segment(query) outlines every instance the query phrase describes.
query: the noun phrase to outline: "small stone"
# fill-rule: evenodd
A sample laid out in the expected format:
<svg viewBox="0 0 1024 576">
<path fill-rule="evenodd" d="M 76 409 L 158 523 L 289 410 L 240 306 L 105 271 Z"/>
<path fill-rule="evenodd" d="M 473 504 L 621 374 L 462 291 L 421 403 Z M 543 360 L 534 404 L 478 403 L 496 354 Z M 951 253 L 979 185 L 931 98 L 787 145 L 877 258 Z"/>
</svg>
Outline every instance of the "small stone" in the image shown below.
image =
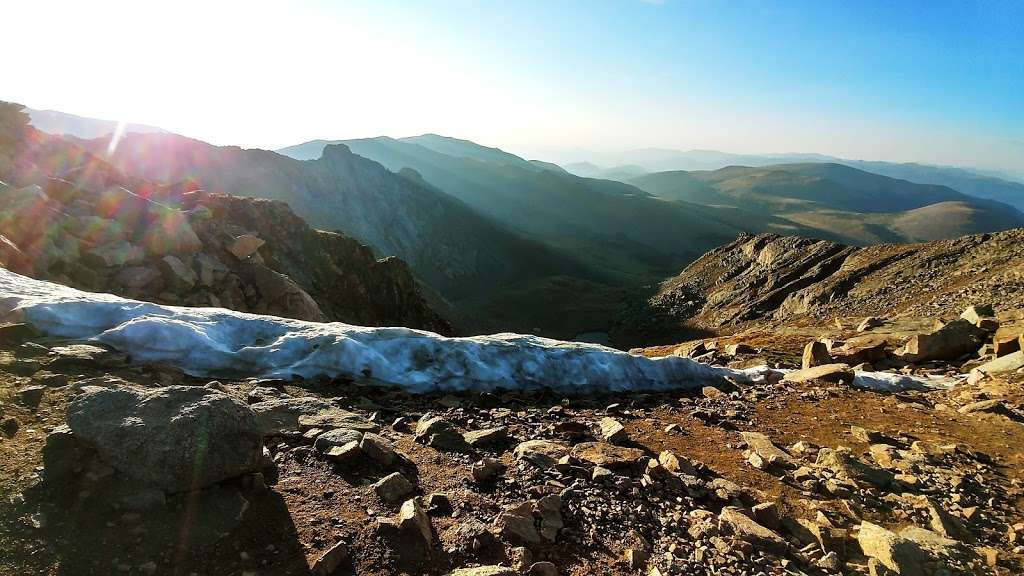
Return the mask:
<svg viewBox="0 0 1024 576">
<path fill-rule="evenodd" d="M 420 420 L 415 431 L 415 440 L 426 445 L 442 451 L 457 452 L 467 451 L 469 446 L 461 433 L 448 421 L 440 417 L 428 417 Z"/>
<path fill-rule="evenodd" d="M 641 568 L 646 564 L 650 557 L 650 553 L 642 549 L 628 548 L 625 553 L 625 559 L 628 565 L 631 570 L 637 570 Z"/>
<path fill-rule="evenodd" d="M 357 459 L 360 455 L 359 442 L 353 440 L 342 446 L 331 446 L 327 451 L 322 454 L 324 458 L 338 465 L 345 465 L 350 463 Z"/>
<path fill-rule="evenodd" d="M 388 503 L 394 504 L 400 501 L 414 491 L 414 487 L 401 473 L 395 472 L 383 478 L 373 485 L 375 491 L 381 499 Z"/>
<path fill-rule="evenodd" d="M 599 425 L 602 439 L 606 442 L 609 442 L 614 444 L 623 442 L 628 439 L 626 431 L 623 425 L 616 419 L 610 417 L 606 417 L 599 420 Z"/>
<path fill-rule="evenodd" d="M 735 507 L 728 506 L 723 508 L 719 516 L 720 523 L 739 539 L 758 547 L 778 553 L 784 553 L 787 547 L 786 541 L 772 530 L 759 524 Z"/>
<path fill-rule="evenodd" d="M 541 536 L 535 525 L 532 507 L 528 501 L 508 509 L 499 515 L 498 522 L 505 537 L 529 544 L 541 543 Z"/>
<path fill-rule="evenodd" d="M 348 556 L 348 547 L 345 542 L 339 541 L 317 558 L 311 569 L 314 574 L 318 576 L 328 576 L 334 573 L 341 564 Z"/>
<path fill-rule="evenodd" d="M 687 458 L 666 450 L 660 453 L 658 459 L 659 464 L 669 472 L 686 474 L 692 476 L 697 475 L 697 470 L 693 463 Z"/>
<path fill-rule="evenodd" d="M 40 404 L 47 389 L 47 386 L 38 385 L 34 386 L 29 386 L 19 389 L 17 393 L 20 403 L 33 410 L 35 410 Z"/>
<path fill-rule="evenodd" d="M 520 546 L 512 548 L 508 555 L 512 568 L 517 571 L 524 572 L 529 569 L 533 562 L 533 557 L 532 553 L 528 548 Z"/>
<path fill-rule="evenodd" d="M 776 466 L 781 466 L 789 468 L 794 468 L 796 464 L 793 457 L 777 446 L 764 434 L 757 432 L 740 432 L 740 436 L 750 449 L 751 451 L 762 459 L 767 467 Z"/>
<path fill-rule="evenodd" d="M 756 352 L 754 348 L 746 344 L 740 343 L 738 344 L 730 344 L 725 347 L 725 354 L 730 356 L 734 356 L 744 354 L 752 354 Z"/>
<path fill-rule="evenodd" d="M 360 450 L 374 461 L 383 466 L 390 466 L 398 459 L 398 455 L 387 440 L 377 434 L 366 432 L 359 443 Z"/>
<path fill-rule="evenodd" d="M 831 572 L 835 572 L 839 571 L 842 565 L 838 555 L 835 551 L 831 551 L 817 561 L 817 566 Z"/>
<path fill-rule="evenodd" d="M 342 428 L 331 430 L 319 435 L 314 442 L 314 448 L 319 454 L 324 454 L 333 447 L 343 447 L 355 441 L 357 448 L 361 441 L 363 434 L 359 431 Z"/>
<path fill-rule="evenodd" d="M 1020 350 L 1021 336 L 1013 336 L 1011 337 L 995 337 L 993 340 L 993 351 L 996 357 L 1002 357 Z"/>
<path fill-rule="evenodd" d="M 878 431 L 864 428 L 859 426 L 851 425 L 850 430 L 852 436 L 863 443 L 874 444 L 883 443 L 886 437 Z"/>
<path fill-rule="evenodd" d="M 571 455 L 575 458 L 595 465 L 614 469 L 633 465 L 639 459 L 645 455 L 644 451 L 638 448 L 627 448 L 601 442 L 584 442 L 572 447 Z"/>
<path fill-rule="evenodd" d="M 826 364 L 806 369 L 796 370 L 785 374 L 783 380 L 787 382 L 798 383 L 803 383 L 815 380 L 821 380 L 827 382 L 848 384 L 852 383 L 854 377 L 854 373 L 847 364 L 835 363 L 833 364 Z"/>
<path fill-rule="evenodd" d="M 520 443 L 513 451 L 513 455 L 516 460 L 524 460 L 539 468 L 544 469 L 553 467 L 559 459 L 566 455 L 569 451 L 569 447 L 562 443 L 545 440 L 531 440 Z"/>
<path fill-rule="evenodd" d="M 958 411 L 960 414 L 983 413 L 999 413 L 1009 415 L 1010 413 L 1006 407 L 1004 401 L 997 399 L 989 399 L 968 404 L 959 408 Z"/>
<path fill-rule="evenodd" d="M 528 574 L 532 576 L 558 576 L 559 572 L 554 564 L 546 561 L 533 563 L 530 568 Z"/>
<path fill-rule="evenodd" d="M 712 386 L 706 386 L 701 389 L 703 397 L 710 398 L 723 398 L 728 396 L 723 392 L 717 388 Z"/>
<path fill-rule="evenodd" d="M 756 505 L 751 509 L 754 520 L 760 524 L 772 530 L 778 530 L 781 522 L 777 505 L 773 502 L 765 502 Z"/>
<path fill-rule="evenodd" d="M 506 465 L 499 460 L 492 458 L 485 458 L 473 464 L 471 471 L 474 481 L 479 482 L 486 482 L 492 480 L 506 471 Z"/>
<path fill-rule="evenodd" d="M 467 432 L 463 435 L 467 444 L 475 448 L 482 448 L 500 445 L 508 440 L 507 428 L 503 426 Z"/>
<path fill-rule="evenodd" d="M 887 486 L 893 479 L 893 475 L 886 470 L 872 466 L 859 460 L 847 449 L 834 450 L 823 447 L 818 455 L 815 466 L 821 468 L 826 468 L 834 472 L 837 476 L 858 482 L 864 482 L 881 488 Z"/>
<path fill-rule="evenodd" d="M 564 526 L 564 522 L 561 514 L 562 502 L 561 497 L 556 494 L 551 494 L 543 497 L 536 502 L 535 510 L 540 518 L 540 533 L 542 537 L 550 542 L 555 542 L 558 533 Z"/>
<path fill-rule="evenodd" d="M 20 425 L 17 419 L 13 417 L 5 417 L 0 422 L 0 431 L 5 436 L 9 438 L 14 437 L 19 429 Z"/>
<path fill-rule="evenodd" d="M 802 368 L 805 369 L 832 363 L 832 358 L 826 343 L 821 341 L 816 340 L 808 343 L 803 350 L 802 361 Z"/>
<path fill-rule="evenodd" d="M 454 570 L 445 576 L 518 576 L 516 571 L 506 567 L 498 565 L 488 565 L 471 568 L 462 568 Z"/>
<path fill-rule="evenodd" d="M 182 261 L 179 257 L 172 255 L 166 255 L 157 263 L 169 288 L 179 293 L 185 292 L 193 288 L 198 281 L 198 277 L 189 265 Z"/>
<path fill-rule="evenodd" d="M 447 495 L 443 493 L 431 493 L 425 499 L 424 504 L 429 515 L 434 516 L 451 516 L 454 511 L 451 503 Z"/>
<path fill-rule="evenodd" d="M 926 573 L 924 565 L 927 560 L 926 555 L 917 544 L 898 535 L 882 527 L 863 520 L 860 526 L 858 541 L 865 555 L 876 559 L 887 568 L 903 576 L 922 576 Z"/>
<path fill-rule="evenodd" d="M 403 503 L 397 518 L 397 524 L 402 529 L 419 535 L 429 548 L 433 539 L 432 526 L 429 519 L 418 498 L 412 498 Z"/>
</svg>

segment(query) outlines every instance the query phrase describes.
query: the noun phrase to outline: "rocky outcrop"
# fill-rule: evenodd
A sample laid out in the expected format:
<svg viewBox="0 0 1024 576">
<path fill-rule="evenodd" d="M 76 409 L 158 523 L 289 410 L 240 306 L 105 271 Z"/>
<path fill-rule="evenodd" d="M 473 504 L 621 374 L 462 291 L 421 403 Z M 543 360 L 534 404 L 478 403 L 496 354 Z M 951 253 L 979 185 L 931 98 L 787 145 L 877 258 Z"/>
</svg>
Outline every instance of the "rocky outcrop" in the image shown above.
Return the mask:
<svg viewBox="0 0 1024 576">
<path fill-rule="evenodd" d="M 399 325 L 451 334 L 451 326 L 428 307 L 406 265 L 396 258 L 376 259 L 371 250 L 343 234 L 312 229 L 283 202 L 235 197 L 194 191 L 177 195 L 177 206 L 155 201 L 118 186 L 102 189 L 47 177 L 39 183 L 18 188 L 0 183 L 0 262 L 13 271 L 85 289 L 174 305 L 223 307 L 236 310 L 316 321 L 339 321 L 362 325 Z"/>
<path fill-rule="evenodd" d="M 787 321 L 806 317 L 820 320 L 834 316 L 893 316 L 899 314 L 953 318 L 980 298 L 995 303 L 996 312 L 1024 307 L 1024 228 L 922 244 L 883 244 L 860 248 L 807 238 L 767 234 L 754 236 L 745 235 L 704 255 L 677 276 L 665 282 L 650 303 L 656 316 L 678 326 L 684 322 L 707 328 L 742 325 L 752 321 Z"/>
</svg>

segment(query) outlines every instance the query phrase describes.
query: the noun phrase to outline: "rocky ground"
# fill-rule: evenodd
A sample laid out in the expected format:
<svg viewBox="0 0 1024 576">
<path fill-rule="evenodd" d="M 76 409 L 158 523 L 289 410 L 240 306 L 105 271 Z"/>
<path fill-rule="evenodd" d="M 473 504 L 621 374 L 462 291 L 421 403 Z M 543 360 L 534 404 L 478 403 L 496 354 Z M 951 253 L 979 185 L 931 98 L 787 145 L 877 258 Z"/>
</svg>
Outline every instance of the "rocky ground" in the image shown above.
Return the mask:
<svg viewBox="0 0 1024 576">
<path fill-rule="evenodd" d="M 917 333 L 912 347 L 887 319 L 844 318 L 837 326 L 794 326 L 644 352 L 690 354 L 709 364 L 762 364 L 813 369 L 752 386 L 734 384 L 670 394 L 631 394 L 562 398 L 544 390 L 418 395 L 365 383 L 338 381 L 205 381 L 159 366 L 132 366 L 114 350 L 40 339 L 21 325 L 3 327 L 0 357 L 0 574 L 645 574 L 1017 574 L 1024 571 L 1022 386 L 1021 373 L 983 368 L 992 361 L 1020 356 L 1001 335 L 1017 328 L 1004 320 L 994 339 L 1007 342 L 947 357 L 960 339 L 991 338 L 991 316 L 977 314 Z M 865 356 L 879 368 L 920 375 L 971 373 L 949 390 L 878 392 L 849 386 L 852 362 Z M 859 338 L 886 335 L 900 341 L 878 347 L 849 345 Z"/>
<path fill-rule="evenodd" d="M 981 300 L 992 304 L 999 315 L 1018 314 L 1024 309 L 1024 260 L 1020 251 L 1024 230 L 1018 229 L 920 244 L 881 244 L 863 247 L 846 246 L 832 242 L 793 236 L 745 235 L 704 255 L 675 277 L 666 281 L 651 301 L 647 319 L 635 321 L 643 326 L 650 341 L 660 334 L 667 343 L 680 331 L 707 329 L 717 332 L 792 325 L 801 321 L 808 325 L 822 325 L 838 317 L 877 315 L 891 319 L 956 317 L 964 308 Z"/>
</svg>

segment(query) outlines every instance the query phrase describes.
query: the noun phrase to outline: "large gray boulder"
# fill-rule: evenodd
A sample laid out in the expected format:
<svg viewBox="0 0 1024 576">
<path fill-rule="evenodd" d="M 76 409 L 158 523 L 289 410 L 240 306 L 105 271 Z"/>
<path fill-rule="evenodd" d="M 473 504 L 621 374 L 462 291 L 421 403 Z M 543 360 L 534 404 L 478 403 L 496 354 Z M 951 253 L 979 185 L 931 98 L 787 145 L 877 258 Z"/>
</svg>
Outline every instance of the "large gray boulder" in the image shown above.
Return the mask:
<svg viewBox="0 0 1024 576">
<path fill-rule="evenodd" d="M 250 408 L 240 401 L 219 391 L 202 387 L 173 386 L 149 390 L 88 387 L 68 405 L 67 423 L 76 438 L 93 447 L 103 461 L 131 478 L 156 486 L 168 493 L 195 489 L 258 469 L 262 450 L 262 431 L 256 416 Z"/>
</svg>

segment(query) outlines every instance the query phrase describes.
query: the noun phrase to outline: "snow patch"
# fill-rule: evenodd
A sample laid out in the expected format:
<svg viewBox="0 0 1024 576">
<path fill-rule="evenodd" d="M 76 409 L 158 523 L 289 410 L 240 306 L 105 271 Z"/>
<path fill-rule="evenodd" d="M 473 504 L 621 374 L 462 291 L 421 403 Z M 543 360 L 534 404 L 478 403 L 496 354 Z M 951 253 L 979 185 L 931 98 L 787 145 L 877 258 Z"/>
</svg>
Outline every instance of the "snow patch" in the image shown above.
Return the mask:
<svg viewBox="0 0 1024 576">
<path fill-rule="evenodd" d="M 720 383 L 725 376 L 743 382 L 763 381 L 772 372 L 764 367 L 740 370 L 708 366 L 683 357 L 646 358 L 599 345 L 508 333 L 474 337 L 448 338 L 429 332 L 405 328 L 368 328 L 339 323 L 320 323 L 243 313 L 217 308 L 194 308 L 158 305 L 105 294 L 89 293 L 53 283 L 36 280 L 0 269 L 0 312 L 23 319 L 48 336 L 101 342 L 129 355 L 135 363 L 158 362 L 174 365 L 190 375 L 205 377 L 258 377 L 279 378 L 328 376 L 370 380 L 419 392 L 441 389 L 509 389 L 547 386 L 564 393 L 692 388 Z M 906 387 L 907 381 L 887 379 L 895 375 L 874 373 L 870 377 L 860 374 L 855 384 L 886 389 Z"/>
</svg>

